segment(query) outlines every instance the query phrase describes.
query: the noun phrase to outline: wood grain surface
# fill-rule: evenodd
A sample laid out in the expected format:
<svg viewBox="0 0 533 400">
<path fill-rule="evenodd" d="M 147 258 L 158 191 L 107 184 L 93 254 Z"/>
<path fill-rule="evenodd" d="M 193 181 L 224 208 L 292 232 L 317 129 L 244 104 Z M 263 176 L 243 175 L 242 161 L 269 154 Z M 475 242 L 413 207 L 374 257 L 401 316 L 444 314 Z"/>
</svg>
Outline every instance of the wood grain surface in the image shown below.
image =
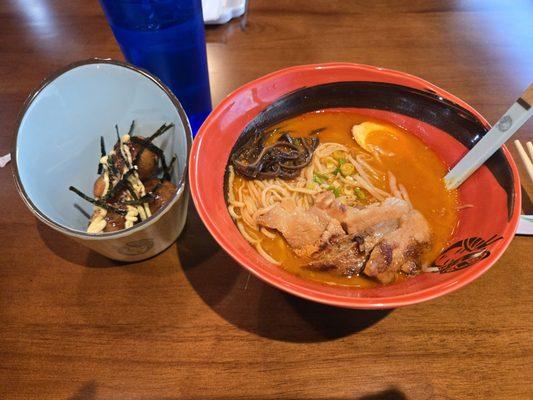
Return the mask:
<svg viewBox="0 0 533 400">
<path fill-rule="evenodd" d="M 124 265 L 109 261 L 37 222 L 17 195 L 9 168 L 0 169 L 0 340 L 0 399 L 8 399 L 290 399 L 533 399 L 531 291 L 533 238 L 516 237 L 500 261 L 480 279 L 458 291 L 428 303 L 397 310 L 377 312 L 351 311 L 318 305 L 287 295 L 251 277 L 217 246 L 191 208 L 186 230 L 180 239 L 164 253 L 146 262 Z M 422 77 L 465 99 L 493 123 L 533 80 L 533 4 L 529 1 L 368 1 L 250 0 L 247 15 L 226 25 L 207 29 L 209 66 L 214 103 L 248 80 L 289 65 L 335 61 L 366 63 L 405 71 Z M 96 0 L 3 0 L 0 5 L 0 155 L 9 152 L 17 113 L 27 95 L 46 75 L 73 61 L 96 56 L 123 59 Z M 533 140 L 532 122 L 522 128 L 519 138 Z M 525 190 L 533 197 L 532 186 L 521 167 Z"/>
</svg>

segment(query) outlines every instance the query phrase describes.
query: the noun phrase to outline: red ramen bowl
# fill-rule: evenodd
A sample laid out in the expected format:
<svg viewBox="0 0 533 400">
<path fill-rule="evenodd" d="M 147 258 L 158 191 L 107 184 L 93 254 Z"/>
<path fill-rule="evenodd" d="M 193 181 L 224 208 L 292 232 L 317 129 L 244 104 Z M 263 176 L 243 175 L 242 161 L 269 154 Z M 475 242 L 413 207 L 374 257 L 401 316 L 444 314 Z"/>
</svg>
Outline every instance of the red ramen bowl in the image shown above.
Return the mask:
<svg viewBox="0 0 533 400">
<path fill-rule="evenodd" d="M 434 262 L 440 272 L 424 273 L 391 285 L 363 289 L 326 285 L 298 277 L 267 261 L 244 239 L 228 213 L 225 198 L 225 173 L 230 153 L 241 134 L 265 128 L 291 117 L 316 110 L 337 108 L 352 109 L 358 113 L 385 120 L 404 128 L 422 140 L 450 168 L 491 128 L 488 122 L 475 110 L 463 101 L 430 83 L 405 73 L 357 64 L 336 63 L 293 67 L 278 71 L 253 81 L 241 87 L 227 97 L 217 106 L 202 126 L 192 146 L 190 161 L 190 184 L 193 199 L 199 214 L 208 229 L 221 246 L 240 264 L 261 279 L 285 291 L 310 300 L 342 307 L 368 309 L 393 308 L 422 302 L 451 292 L 471 282 L 490 268 L 504 252 L 514 235 L 518 222 L 520 207 L 520 186 L 517 168 L 505 146 L 493 156 L 459 188 L 460 203 L 473 206 L 459 210 L 459 223 L 448 246 Z"/>
</svg>

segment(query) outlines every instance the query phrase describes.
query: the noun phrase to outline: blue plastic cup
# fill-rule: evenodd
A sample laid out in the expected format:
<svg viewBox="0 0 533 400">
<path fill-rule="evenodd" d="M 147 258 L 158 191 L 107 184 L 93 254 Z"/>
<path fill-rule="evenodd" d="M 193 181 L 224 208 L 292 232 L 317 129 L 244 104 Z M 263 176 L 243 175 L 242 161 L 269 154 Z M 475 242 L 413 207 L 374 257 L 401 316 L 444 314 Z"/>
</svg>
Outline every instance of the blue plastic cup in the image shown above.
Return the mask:
<svg viewBox="0 0 533 400">
<path fill-rule="evenodd" d="M 127 61 L 147 70 L 157 76 L 174 92 L 186 111 L 194 135 L 211 110 L 211 103 L 201 0 L 100 0 L 115 37 Z"/>
</svg>

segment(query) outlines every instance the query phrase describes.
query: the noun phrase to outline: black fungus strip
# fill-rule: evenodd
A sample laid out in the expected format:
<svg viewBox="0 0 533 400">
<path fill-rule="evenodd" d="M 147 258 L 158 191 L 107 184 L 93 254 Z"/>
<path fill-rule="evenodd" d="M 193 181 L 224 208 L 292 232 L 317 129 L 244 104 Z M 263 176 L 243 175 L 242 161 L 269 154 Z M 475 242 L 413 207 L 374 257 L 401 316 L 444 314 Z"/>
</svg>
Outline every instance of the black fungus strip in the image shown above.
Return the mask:
<svg viewBox="0 0 533 400">
<path fill-rule="evenodd" d="M 69 190 L 75 193 L 82 198 L 87 201 L 97 206 L 107 210 L 115 212 L 119 214 L 124 215 L 126 214 L 126 211 L 116 207 L 112 206 L 101 200 L 95 199 L 88 196 L 76 188 L 70 185 Z"/>
<path fill-rule="evenodd" d="M 251 139 L 240 148 L 232 155 L 231 160 L 236 172 L 243 176 L 252 179 L 269 179 L 277 177 L 284 179 L 293 179 L 299 175 L 299 171 L 311 162 L 312 155 L 318 144 L 318 138 L 314 137 L 310 138 L 300 138 L 292 137 L 288 130 L 280 133 L 278 140 L 274 143 L 264 147 L 264 135 L 257 135 Z"/>
</svg>

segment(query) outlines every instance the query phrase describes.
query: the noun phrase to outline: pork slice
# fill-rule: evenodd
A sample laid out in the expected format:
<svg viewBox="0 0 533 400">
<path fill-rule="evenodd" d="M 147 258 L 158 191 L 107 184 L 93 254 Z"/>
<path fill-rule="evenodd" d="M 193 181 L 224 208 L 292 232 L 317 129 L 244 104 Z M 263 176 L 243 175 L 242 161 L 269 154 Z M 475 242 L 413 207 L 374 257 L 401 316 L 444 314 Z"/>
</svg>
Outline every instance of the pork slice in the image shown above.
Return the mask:
<svg viewBox="0 0 533 400">
<path fill-rule="evenodd" d="M 325 244 L 321 250 L 313 255 L 313 259 L 304 268 L 317 271 L 333 271 L 342 276 L 351 276 L 359 274 L 364 267 L 367 256 L 361 247 L 363 241 L 362 237 L 344 235 L 337 236 Z"/>
<path fill-rule="evenodd" d="M 276 205 L 271 209 L 257 218 L 257 223 L 268 228 L 274 229 L 280 232 L 286 240 L 290 247 L 300 256 L 308 256 L 319 250 L 325 242 L 329 241 L 332 237 L 345 234 L 340 224 L 337 220 L 330 218 L 326 212 L 315 207 L 312 207 L 308 210 L 289 204 L 280 203 Z"/>
<path fill-rule="evenodd" d="M 415 210 L 411 210 L 400 219 L 400 226 L 391 232 L 385 234 L 381 240 L 373 249 L 365 266 L 364 273 L 369 276 L 377 278 L 381 282 L 386 284 L 393 281 L 398 271 L 402 270 L 406 273 L 411 274 L 415 274 L 419 272 L 420 268 L 420 256 L 424 248 L 430 243 L 431 237 L 431 233 L 430 228 L 426 220 L 421 213 Z"/>
<path fill-rule="evenodd" d="M 363 208 L 349 207 L 336 200 L 331 192 L 323 192 L 318 195 L 315 202 L 316 207 L 322 209 L 331 217 L 337 219 L 348 234 L 357 235 L 373 234 L 382 230 L 381 228 L 386 227 L 388 232 L 393 227 L 398 227 L 398 221 L 401 217 L 409 212 L 410 206 L 406 201 L 393 197 L 386 198 L 382 203 L 373 203 Z"/>
<path fill-rule="evenodd" d="M 395 230 L 399 227 L 400 219 L 391 219 L 390 220 L 386 220 L 375 225 L 367 230 L 366 235 L 360 237 L 364 237 L 363 249 L 369 254 L 375 246 L 381 241 L 384 236 L 391 232 Z"/>
<path fill-rule="evenodd" d="M 340 221 L 344 220 L 351 207 L 345 205 L 336 199 L 334 195 L 331 191 L 324 191 L 316 195 L 314 203 L 316 207 L 325 211 L 326 211 L 329 216 L 336 219 Z"/>
</svg>

